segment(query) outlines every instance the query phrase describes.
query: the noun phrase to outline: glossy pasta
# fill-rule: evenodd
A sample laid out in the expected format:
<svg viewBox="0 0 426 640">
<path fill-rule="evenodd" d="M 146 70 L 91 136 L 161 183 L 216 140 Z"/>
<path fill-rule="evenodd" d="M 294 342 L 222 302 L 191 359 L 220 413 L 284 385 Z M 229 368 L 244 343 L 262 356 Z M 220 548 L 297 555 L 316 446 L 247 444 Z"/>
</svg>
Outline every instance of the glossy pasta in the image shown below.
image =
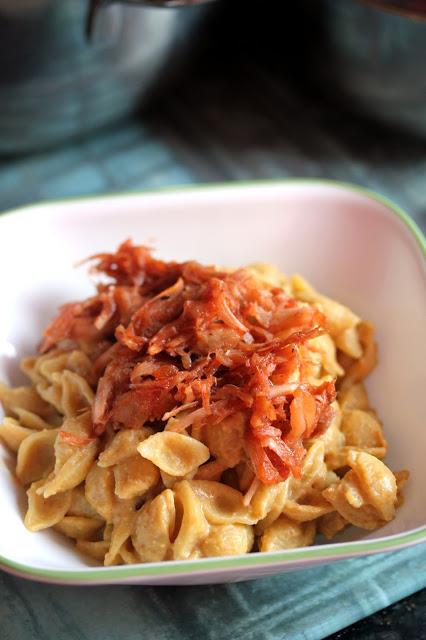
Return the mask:
<svg viewBox="0 0 426 640">
<path fill-rule="evenodd" d="M 319 293 L 299 275 L 288 279 L 270 265 L 254 265 L 240 273 L 267 296 L 286 296 L 288 313 L 298 320 L 268 339 L 265 327 L 272 327 L 274 319 L 264 313 L 249 337 L 243 315 L 223 316 L 219 323 L 222 341 L 225 326 L 240 331 L 248 351 L 257 340 L 260 354 L 266 341 L 289 349 L 289 357 L 297 357 L 297 366 L 284 378 L 284 363 L 268 380 L 274 404 L 267 405 L 258 390 L 248 399 L 247 387 L 219 382 L 232 351 L 229 347 L 212 375 L 207 396 L 204 373 L 196 382 L 185 383 L 178 406 L 171 409 L 162 395 L 158 417 L 143 419 L 131 395 L 137 376 L 156 377 L 153 357 L 131 361 L 131 383 L 115 382 L 118 409 L 112 408 L 109 396 L 107 418 L 99 413 L 109 356 L 125 338 L 126 349 L 141 354 L 146 347 L 135 330 L 142 303 L 139 299 L 125 321 L 104 330 L 112 316 L 104 320 L 108 301 L 105 297 L 90 318 L 89 330 L 84 308 L 77 318 L 74 305 L 73 329 L 61 334 L 69 308 L 46 331 L 41 354 L 23 359 L 21 368 L 31 381 L 28 387 L 10 388 L 0 384 L 0 397 L 5 415 L 0 426 L 0 438 L 16 456 L 16 477 L 27 490 L 28 506 L 24 525 L 32 531 L 52 528 L 75 541 L 78 550 L 105 565 L 185 559 L 302 547 L 313 544 L 318 533 L 330 539 L 351 524 L 371 531 L 392 520 L 401 501 L 400 489 L 408 478 L 408 471 L 393 472 L 382 462 L 388 450 L 381 423 L 369 402 L 363 381 L 377 363 L 373 327 L 343 305 Z M 118 258 L 113 289 L 99 288 L 99 297 L 116 293 L 125 281 Z M 183 373 L 195 367 L 194 356 L 183 350 L 172 358 L 181 358 Z M 255 417 L 269 416 L 269 426 L 254 431 L 255 404 L 263 401 Z M 179 274 L 162 301 L 172 305 L 174 292 L 182 293 Z M 126 291 L 127 301 L 142 289 L 142 281 L 134 280 Z M 309 313 L 311 324 L 303 335 L 300 326 L 301 313 Z M 292 430 L 301 420 L 306 428 L 297 441 Z M 287 466 L 272 451 L 289 450 Z M 224 390 L 239 398 L 232 411 Z M 167 323 L 162 315 L 157 329 L 160 334 Z M 81 327 L 85 320 L 85 332 L 79 335 L 75 326 Z M 209 358 L 215 348 L 209 341 Z M 166 365 L 172 367 L 169 350 Z"/>
</svg>

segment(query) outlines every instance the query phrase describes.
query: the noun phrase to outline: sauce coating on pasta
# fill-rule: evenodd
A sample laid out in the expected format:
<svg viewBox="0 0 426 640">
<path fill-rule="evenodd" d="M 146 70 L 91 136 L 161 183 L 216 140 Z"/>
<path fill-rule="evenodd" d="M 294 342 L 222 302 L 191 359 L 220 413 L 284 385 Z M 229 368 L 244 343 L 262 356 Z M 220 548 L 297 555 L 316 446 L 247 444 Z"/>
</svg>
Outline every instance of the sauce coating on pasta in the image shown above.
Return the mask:
<svg viewBox="0 0 426 640">
<path fill-rule="evenodd" d="M 23 359 L 21 366 L 32 385 L 13 389 L 0 384 L 0 399 L 6 415 L 0 426 L 0 439 L 17 455 L 16 478 L 27 488 L 28 504 L 25 524 L 32 532 L 51 527 L 74 540 L 79 551 L 106 565 L 192 558 L 292 548 L 313 544 L 317 532 L 330 539 L 350 524 L 373 530 L 392 520 L 402 499 L 401 488 L 408 478 L 408 471 L 392 472 L 382 461 L 388 449 L 382 426 L 370 403 L 362 381 L 377 363 L 373 327 L 343 305 L 319 293 L 300 276 L 286 277 L 272 266 L 260 264 L 233 271 L 191 262 L 165 262 L 154 258 L 150 250 L 126 241 L 114 252 L 90 257 L 92 273 L 100 277 L 95 294 L 89 299 L 64 305 L 44 332 L 38 355 Z"/>
<path fill-rule="evenodd" d="M 134 246 L 128 241 L 120 246 L 116 254 L 103 254 L 93 257 L 93 271 L 107 275 L 111 282 L 98 285 L 97 295 L 83 302 L 65 305 L 45 331 L 41 351 L 45 353 L 65 340 L 85 340 L 100 344 L 101 352 L 93 366 L 101 374 L 93 406 L 94 433 L 100 436 L 110 424 L 114 429 L 135 428 L 147 422 L 158 421 L 174 415 L 173 431 L 185 431 L 194 424 L 210 427 L 237 413 L 244 414 L 246 421 L 242 445 L 259 480 L 268 484 L 284 480 L 290 473 L 299 478 L 305 453 L 304 440 L 324 431 L 333 415 L 331 404 L 335 398 L 334 380 L 317 385 L 309 383 L 309 341 L 325 332 L 326 318 L 315 306 L 297 300 L 279 287 L 269 285 L 245 269 L 229 273 L 191 262 L 181 264 L 156 260 L 147 248 Z"/>
</svg>

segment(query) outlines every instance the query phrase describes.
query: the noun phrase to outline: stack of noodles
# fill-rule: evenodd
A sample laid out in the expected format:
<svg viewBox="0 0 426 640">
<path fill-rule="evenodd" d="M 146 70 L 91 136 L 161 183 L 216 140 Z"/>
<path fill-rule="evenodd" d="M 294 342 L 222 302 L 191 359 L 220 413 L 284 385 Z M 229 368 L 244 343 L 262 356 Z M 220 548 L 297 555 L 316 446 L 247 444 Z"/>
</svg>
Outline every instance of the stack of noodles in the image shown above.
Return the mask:
<svg viewBox="0 0 426 640">
<path fill-rule="evenodd" d="M 268 264 L 233 271 L 191 263 L 156 261 L 148 249 L 126 242 L 113 254 L 102 254 L 92 257 L 92 271 L 99 275 L 96 295 L 84 301 L 64 305 L 44 333 L 39 355 L 22 360 L 22 368 L 32 385 L 13 389 L 0 385 L 0 396 L 6 415 L 0 428 L 0 437 L 17 456 L 16 476 L 28 491 L 27 529 L 36 531 L 50 527 L 76 540 L 77 549 L 106 565 L 192 558 L 293 548 L 313 544 L 316 532 L 330 538 L 350 524 L 372 530 L 391 520 L 401 499 L 400 489 L 408 477 L 407 471 L 392 473 L 382 461 L 387 448 L 378 417 L 371 408 L 362 381 L 377 362 L 372 325 L 362 321 L 346 307 L 320 294 L 298 275 L 289 280 Z"/>
</svg>

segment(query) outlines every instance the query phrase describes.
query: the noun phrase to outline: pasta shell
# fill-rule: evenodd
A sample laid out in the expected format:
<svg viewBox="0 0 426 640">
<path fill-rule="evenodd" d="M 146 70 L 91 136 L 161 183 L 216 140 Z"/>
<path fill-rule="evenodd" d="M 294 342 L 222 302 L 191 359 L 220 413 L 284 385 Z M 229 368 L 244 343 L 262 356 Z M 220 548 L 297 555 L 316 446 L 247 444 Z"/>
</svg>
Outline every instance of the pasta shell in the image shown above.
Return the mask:
<svg viewBox="0 0 426 640">
<path fill-rule="evenodd" d="M 342 515 L 335 511 L 334 511 L 319 518 L 318 523 L 318 532 L 325 536 L 328 539 L 332 539 L 335 535 L 341 531 L 349 524 Z"/>
<path fill-rule="evenodd" d="M 332 453 L 326 456 L 326 463 L 329 470 L 341 470 L 350 465 L 350 457 L 352 453 L 361 452 L 367 453 L 379 459 L 385 458 L 386 452 L 386 447 L 373 447 L 363 448 L 351 446 L 344 446 L 335 453 Z"/>
<path fill-rule="evenodd" d="M 175 527 L 175 506 L 173 493 L 170 489 L 166 489 L 151 501 L 145 504 L 139 511 L 135 519 L 134 531 L 132 535 L 132 541 L 135 549 L 139 557 L 142 562 L 153 562 L 167 559 L 171 556 L 172 550 L 171 540 Z"/>
<path fill-rule="evenodd" d="M 131 500 L 124 500 L 119 498 L 115 493 L 115 481 L 112 467 L 105 468 L 99 467 L 95 462 L 87 475 L 85 482 L 85 497 L 92 508 L 108 523 L 112 524 L 120 520 L 125 514 L 134 509 L 135 503 L 135 499 Z"/>
<path fill-rule="evenodd" d="M 357 479 L 356 475 L 353 471 L 349 471 L 339 483 L 331 486 L 323 491 L 323 495 L 331 504 L 338 513 L 348 522 L 363 529 L 372 530 L 376 529 L 384 523 L 378 515 L 375 508 L 366 502 Z"/>
<path fill-rule="evenodd" d="M 122 547 L 132 534 L 134 526 L 135 513 L 131 512 L 125 515 L 114 525 L 112 533 L 110 547 L 104 558 L 104 562 L 105 566 L 109 566 L 115 564 L 120 561 L 119 554 Z"/>
<path fill-rule="evenodd" d="M 210 456 L 209 449 L 203 444 L 197 440 L 186 435 L 170 431 L 164 431 L 151 436 L 139 444 L 137 449 L 141 456 L 151 461 L 160 469 L 173 476 L 184 476 L 208 460 Z"/>
<path fill-rule="evenodd" d="M 362 355 L 362 348 L 359 337 L 356 325 L 352 327 L 348 327 L 334 337 L 337 348 L 352 358 L 359 359 Z"/>
<path fill-rule="evenodd" d="M 316 530 L 315 522 L 307 522 L 301 523 L 293 521 L 284 515 L 282 515 L 266 529 L 260 539 L 259 544 L 260 551 L 264 552 L 289 549 L 303 547 L 311 545 L 314 541 Z"/>
<path fill-rule="evenodd" d="M 54 445 L 57 434 L 57 430 L 44 430 L 39 432 L 35 432 L 24 439 L 19 447 L 17 457 L 16 474 L 18 478 L 23 485 L 27 485 L 35 481 L 46 477 L 52 470 L 55 464 Z"/>
<path fill-rule="evenodd" d="M 310 498 L 301 500 L 300 503 L 291 500 L 287 500 L 283 509 L 283 513 L 295 522 L 306 522 L 314 520 L 333 511 L 331 504 L 320 495 L 314 494 Z"/>
<path fill-rule="evenodd" d="M 397 486 L 397 496 L 396 507 L 398 508 L 402 505 L 404 501 L 404 497 L 402 493 L 403 488 L 407 482 L 410 476 L 409 470 L 402 470 L 400 471 L 394 472 L 394 474 Z"/>
<path fill-rule="evenodd" d="M 43 356 L 28 356 L 21 359 L 20 364 L 20 369 L 34 384 L 41 381 L 42 377 L 37 373 L 36 368 L 38 363 Z"/>
<path fill-rule="evenodd" d="M 175 485 L 174 489 L 175 501 L 180 504 L 182 515 L 181 524 L 173 545 L 173 558 L 177 560 L 181 560 L 189 558 L 193 551 L 199 548 L 200 543 L 206 538 L 209 532 L 209 526 L 203 511 L 202 505 L 199 498 L 193 490 L 189 482 L 185 480 Z"/>
<path fill-rule="evenodd" d="M 345 372 L 336 359 L 336 346 L 331 337 L 327 334 L 324 334 L 313 339 L 309 343 L 309 351 L 315 351 L 319 354 L 321 366 L 322 368 L 321 375 L 325 375 L 328 374 L 334 377 L 342 376 Z"/>
<path fill-rule="evenodd" d="M 343 412 L 349 411 L 355 409 L 359 409 L 365 411 L 369 409 L 369 402 L 364 383 L 360 382 L 350 386 L 343 390 L 340 390 L 338 396 L 338 402 Z"/>
<path fill-rule="evenodd" d="M 131 541 L 132 540 L 128 540 L 120 547 L 120 557 L 124 564 L 135 564 L 139 562 L 139 559 Z"/>
<path fill-rule="evenodd" d="M 321 484 L 324 480 L 327 472 L 327 468 L 324 462 L 325 450 L 325 443 L 320 440 L 316 440 L 308 449 L 304 462 L 302 472 L 302 483 L 304 488 L 313 486 L 315 484 Z"/>
<path fill-rule="evenodd" d="M 339 405 L 343 412 L 352 410 L 353 409 L 361 409 L 366 412 L 370 407 L 368 400 L 367 392 L 363 383 L 359 382 L 354 384 L 346 389 L 339 391 L 338 397 L 339 401 Z"/>
<path fill-rule="evenodd" d="M 112 468 L 105 468 L 100 467 L 95 463 L 89 471 L 85 480 L 85 497 L 92 508 L 107 522 L 112 522 L 117 499 L 114 492 L 115 486 L 114 474 Z"/>
<path fill-rule="evenodd" d="M 32 434 L 34 430 L 21 426 L 18 421 L 13 418 L 5 417 L 0 425 L 0 438 L 11 451 L 17 452 L 23 440 Z"/>
<path fill-rule="evenodd" d="M 291 280 L 295 297 L 299 300 L 313 304 L 319 308 L 323 312 L 327 319 L 327 325 L 330 333 L 333 338 L 350 328 L 357 326 L 361 319 L 348 308 L 342 304 L 317 292 L 308 282 L 299 275 L 294 275 Z"/>
<path fill-rule="evenodd" d="M 28 499 L 28 509 L 24 521 L 25 526 L 32 531 L 37 531 L 54 526 L 63 519 L 70 506 L 71 500 L 71 493 L 67 492 L 53 496 L 47 499 L 38 494 L 38 490 L 44 481 L 33 482 L 27 493 Z"/>
<path fill-rule="evenodd" d="M 219 525 L 211 526 L 210 531 L 206 539 L 201 543 L 201 554 L 206 557 L 244 554 L 250 552 L 253 546 L 254 540 L 254 536 L 253 527 L 249 525 L 236 524 L 234 525 Z"/>
<path fill-rule="evenodd" d="M 85 379 L 72 371 L 66 370 L 60 373 L 52 373 L 52 383 L 43 382 L 36 385 L 37 391 L 42 398 L 54 406 L 58 412 L 68 417 L 76 416 L 83 411 L 91 407 L 94 399 L 94 393 Z"/>
<path fill-rule="evenodd" d="M 328 428 L 317 440 L 320 440 L 324 442 L 325 450 L 326 455 L 337 452 L 345 443 L 345 438 L 341 431 L 341 425 L 342 417 L 340 409 L 336 402 L 332 405 L 336 412 Z"/>
<path fill-rule="evenodd" d="M 314 486 L 324 488 L 326 480 L 327 471 L 327 467 L 324 461 L 325 451 L 325 444 L 324 440 L 318 439 L 314 439 L 310 444 L 304 462 L 302 472 L 302 477 L 298 479 L 291 477 L 289 480 L 289 490 L 288 495 L 289 499 L 295 500 L 304 492 Z"/>
<path fill-rule="evenodd" d="M 243 456 L 243 450 L 244 434 L 246 429 L 247 419 L 243 412 L 238 412 L 233 415 L 226 418 L 217 424 L 211 425 L 205 428 L 205 441 L 212 455 L 222 462 L 225 468 L 233 468 L 239 463 Z"/>
<path fill-rule="evenodd" d="M 287 498 L 289 486 L 289 482 L 287 479 L 286 481 L 270 485 L 261 484 L 253 496 L 251 503 L 251 512 L 254 518 L 258 520 L 264 519 L 279 502 L 281 509 L 284 503 Z"/>
<path fill-rule="evenodd" d="M 110 543 L 103 540 L 94 542 L 78 539 L 76 545 L 77 550 L 90 557 L 96 561 L 100 563 L 104 562 L 105 555 L 109 549 Z"/>
<path fill-rule="evenodd" d="M 0 383 L 0 402 L 3 406 L 6 414 L 16 415 L 16 408 L 24 409 L 45 418 L 49 417 L 52 413 L 52 409 L 50 405 L 42 399 L 33 387 L 26 386 L 18 387 L 12 389 Z"/>
<path fill-rule="evenodd" d="M 357 477 L 362 491 L 366 497 L 369 504 L 373 505 L 381 519 L 385 521 L 389 521 L 393 519 L 395 515 L 395 505 L 397 497 L 397 486 L 395 476 L 386 465 L 375 457 L 365 452 L 352 452 L 349 457 L 349 463 Z"/>
<path fill-rule="evenodd" d="M 265 263 L 255 263 L 246 268 L 249 272 L 262 282 L 274 287 L 279 287 L 284 289 L 288 294 L 292 294 L 291 286 L 289 280 L 279 269 L 272 265 Z"/>
<path fill-rule="evenodd" d="M 357 409 L 353 409 L 345 412 L 342 422 L 341 430 L 345 437 L 346 445 L 362 448 L 372 448 L 376 447 L 385 448 L 386 453 L 387 444 L 383 436 L 382 428 L 378 420 L 373 416 L 365 411 Z"/>
<path fill-rule="evenodd" d="M 54 526 L 55 530 L 56 530 L 70 538 L 86 540 L 90 540 L 94 538 L 104 524 L 102 520 L 96 518 L 92 518 L 79 516 L 66 516 Z"/>
<path fill-rule="evenodd" d="M 273 485 L 262 485 L 256 493 L 253 498 L 251 506 L 252 512 L 256 519 L 261 516 L 255 527 L 256 535 L 262 534 L 271 524 L 277 520 L 282 513 L 285 505 L 287 501 L 290 487 L 290 482 L 288 478 L 286 481 Z"/>
<path fill-rule="evenodd" d="M 106 467 L 121 463 L 128 458 L 137 454 L 137 447 L 141 442 L 145 440 L 154 433 L 152 429 L 144 427 L 140 429 L 127 429 L 118 431 L 110 442 L 99 456 L 98 464 L 102 467 Z"/>
<path fill-rule="evenodd" d="M 53 428 L 58 425 L 59 421 L 55 418 L 58 417 L 60 416 L 53 416 L 49 417 L 50 422 L 48 422 L 36 414 L 32 412 L 22 408 L 15 407 L 14 411 L 18 418 L 21 425 L 28 428 L 35 430 L 40 430 Z"/>
<path fill-rule="evenodd" d="M 67 513 L 67 516 L 76 516 L 89 518 L 93 519 L 99 517 L 97 513 L 89 503 L 86 498 L 84 488 L 84 484 L 82 484 L 72 490 L 71 493 L 72 498 L 70 507 Z"/>
<path fill-rule="evenodd" d="M 192 480 L 190 483 L 192 488 L 201 501 L 204 513 L 208 521 L 213 524 L 253 524 L 258 520 L 253 515 L 249 506 L 244 505 L 242 493 L 220 482 L 201 480 Z"/>
<path fill-rule="evenodd" d="M 134 497 L 143 495 L 157 484 L 160 478 L 160 473 L 157 467 L 150 461 L 136 454 L 113 467 L 115 482 L 115 492 L 118 497 L 124 499 L 129 499 Z"/>
<path fill-rule="evenodd" d="M 346 371 L 345 376 L 340 386 L 341 390 L 345 390 L 364 379 L 372 370 L 377 365 L 377 347 L 374 338 L 374 328 L 372 324 L 367 322 L 361 322 L 358 327 L 358 334 L 363 350 L 361 357 L 353 362 Z"/>
<path fill-rule="evenodd" d="M 75 451 L 77 446 L 84 446 L 92 441 L 95 442 L 96 440 L 93 436 L 93 432 L 91 412 L 87 411 L 77 416 L 68 418 L 64 420 L 61 426 L 61 432 L 60 436 L 55 443 L 55 454 L 56 458 L 55 471 L 59 470 L 72 455 Z"/>
<path fill-rule="evenodd" d="M 206 480 L 210 480 L 219 481 L 224 471 L 228 468 L 226 464 L 220 460 L 212 460 L 199 467 L 194 477 L 195 479 Z"/>
<path fill-rule="evenodd" d="M 66 351 L 56 350 L 38 358 L 34 368 L 39 374 L 43 378 L 51 382 L 54 382 L 54 375 L 67 370 L 74 373 L 88 381 L 90 384 L 94 382 L 92 370 L 92 364 L 89 358 L 83 351 L 77 350 Z"/>
<path fill-rule="evenodd" d="M 58 493 L 75 488 L 85 479 L 89 471 L 96 456 L 97 450 L 97 442 L 92 442 L 84 446 L 76 446 L 74 451 L 61 467 L 55 470 L 52 476 L 49 477 L 43 487 L 38 490 L 47 498 Z"/>
</svg>

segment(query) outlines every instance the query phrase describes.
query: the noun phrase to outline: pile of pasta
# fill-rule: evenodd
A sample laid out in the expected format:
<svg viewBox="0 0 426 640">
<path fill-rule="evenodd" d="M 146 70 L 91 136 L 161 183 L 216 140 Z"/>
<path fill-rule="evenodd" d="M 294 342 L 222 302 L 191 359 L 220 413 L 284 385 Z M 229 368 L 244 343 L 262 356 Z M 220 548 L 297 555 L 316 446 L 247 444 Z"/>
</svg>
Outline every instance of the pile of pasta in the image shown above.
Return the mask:
<svg viewBox="0 0 426 640">
<path fill-rule="evenodd" d="M 146 247 L 134 247 L 128 240 L 113 254 L 95 255 L 93 272 L 104 274 L 92 299 L 65 305 L 47 328 L 38 355 L 22 359 L 21 368 L 32 384 L 14 389 L 0 384 L 0 400 L 6 413 L 0 426 L 0 438 L 16 456 L 16 477 L 27 490 L 28 502 L 25 525 L 31 532 L 51 528 L 76 541 L 76 548 L 104 565 L 175 560 L 296 548 L 313 544 L 317 533 L 330 539 L 351 524 L 371 531 L 392 520 L 402 499 L 400 490 L 408 478 L 408 471 L 393 472 L 382 462 L 388 448 L 379 418 L 370 405 L 363 381 L 377 363 L 373 328 L 345 306 L 321 294 L 298 275 L 288 279 L 272 266 L 259 264 L 235 271 L 155 260 Z"/>
</svg>

